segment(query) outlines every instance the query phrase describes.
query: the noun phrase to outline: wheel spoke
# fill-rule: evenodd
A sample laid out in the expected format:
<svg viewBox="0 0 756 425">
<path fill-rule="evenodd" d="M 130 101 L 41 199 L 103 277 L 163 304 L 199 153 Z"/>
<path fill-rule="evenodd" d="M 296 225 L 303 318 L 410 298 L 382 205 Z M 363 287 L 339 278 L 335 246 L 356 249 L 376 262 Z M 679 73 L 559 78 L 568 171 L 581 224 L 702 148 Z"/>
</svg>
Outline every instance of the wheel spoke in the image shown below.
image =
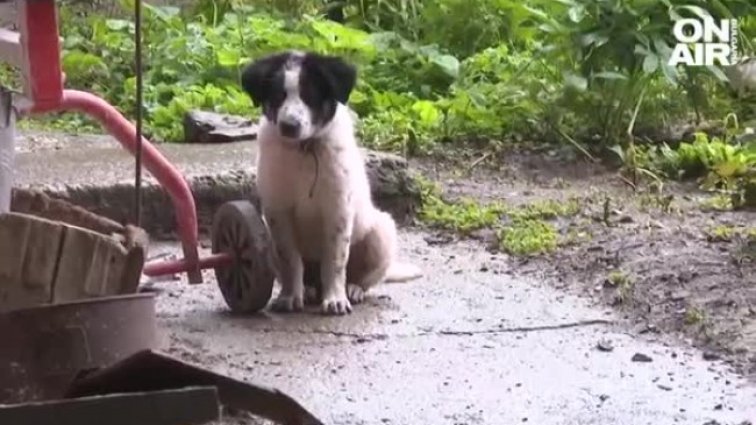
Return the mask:
<svg viewBox="0 0 756 425">
<path fill-rule="evenodd" d="M 228 223 L 224 228 L 224 238 L 225 246 L 228 248 L 233 247 L 235 242 L 234 227 L 232 224 Z"/>
<path fill-rule="evenodd" d="M 234 289 L 234 294 L 237 300 L 241 300 L 244 299 L 244 290 L 239 283 L 239 277 L 240 273 L 238 267 L 234 267 L 234 275 L 233 280 L 231 284 L 233 285 Z"/>
<path fill-rule="evenodd" d="M 242 277 L 244 282 L 244 286 L 249 289 L 252 289 L 254 280 L 254 272 L 252 268 L 246 265 L 240 264 L 240 268 Z"/>
<path fill-rule="evenodd" d="M 243 224 L 241 220 L 238 220 L 235 224 L 235 236 L 234 243 L 235 241 L 235 246 L 239 246 L 241 242 L 245 240 L 247 238 L 245 226 Z"/>
</svg>

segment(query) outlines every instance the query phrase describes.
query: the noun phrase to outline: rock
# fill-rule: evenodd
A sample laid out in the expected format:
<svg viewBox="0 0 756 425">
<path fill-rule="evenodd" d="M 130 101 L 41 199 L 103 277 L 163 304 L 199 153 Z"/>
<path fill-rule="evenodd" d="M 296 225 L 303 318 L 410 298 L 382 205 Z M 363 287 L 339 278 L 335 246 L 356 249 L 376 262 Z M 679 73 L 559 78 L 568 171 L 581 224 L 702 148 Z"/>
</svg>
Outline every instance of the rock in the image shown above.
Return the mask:
<svg viewBox="0 0 756 425">
<path fill-rule="evenodd" d="M 597 348 L 599 351 L 606 352 L 610 352 L 614 350 L 614 347 L 611 341 L 607 339 L 600 339 L 597 344 Z"/>
<path fill-rule="evenodd" d="M 401 221 L 405 218 L 414 216 L 417 208 L 420 204 L 420 188 L 414 175 L 409 169 L 408 162 L 403 157 L 393 154 L 362 149 L 366 163 L 366 167 L 373 197 L 380 208 L 389 211 L 397 220 Z"/>
<path fill-rule="evenodd" d="M 715 361 L 720 359 L 722 357 L 717 353 L 709 351 L 708 351 L 703 353 L 703 359 L 709 361 Z"/>
<path fill-rule="evenodd" d="M 245 118 L 239 116 L 220 114 L 212 112 L 195 110 L 186 113 L 183 120 L 184 130 L 184 141 L 187 143 L 226 143 L 236 141 L 255 140 L 257 136 L 257 124 Z"/>
<path fill-rule="evenodd" d="M 641 353 L 635 353 L 631 359 L 634 362 L 652 362 L 652 358 L 649 356 L 645 354 Z"/>
</svg>

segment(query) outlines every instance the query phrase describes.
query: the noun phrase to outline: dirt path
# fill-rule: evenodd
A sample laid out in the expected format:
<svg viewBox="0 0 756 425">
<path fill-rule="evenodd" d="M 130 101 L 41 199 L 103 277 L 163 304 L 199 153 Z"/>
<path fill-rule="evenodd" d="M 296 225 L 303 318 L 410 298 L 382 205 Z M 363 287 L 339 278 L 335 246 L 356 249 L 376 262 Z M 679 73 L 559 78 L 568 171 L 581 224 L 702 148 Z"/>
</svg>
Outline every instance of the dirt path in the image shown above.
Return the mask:
<svg viewBox="0 0 756 425">
<path fill-rule="evenodd" d="M 470 171 L 470 164 L 476 163 L 476 157 L 464 158 L 454 163 L 415 161 L 415 165 L 426 176 L 441 182 L 445 192 L 452 198 L 469 197 L 485 202 L 496 200 L 518 204 L 554 199 L 565 201 L 575 196 L 581 207 L 574 216 L 554 221 L 563 240 L 570 240 L 553 254 L 527 259 L 511 257 L 507 260 L 518 273 L 544 279 L 559 288 L 585 296 L 597 304 L 613 307 L 631 322 L 637 332 L 663 333 L 686 338 L 706 350 L 709 358 L 723 357 L 743 373 L 756 376 L 756 237 L 756 212 L 717 212 L 708 207 L 710 196 L 697 190 L 694 185 L 667 184 L 663 197 L 650 193 L 635 193 L 612 172 L 579 160 L 559 160 L 557 152 L 532 152 L 508 153 L 488 162 L 480 162 Z M 477 236 L 485 242 L 491 235 L 480 231 Z"/>
</svg>

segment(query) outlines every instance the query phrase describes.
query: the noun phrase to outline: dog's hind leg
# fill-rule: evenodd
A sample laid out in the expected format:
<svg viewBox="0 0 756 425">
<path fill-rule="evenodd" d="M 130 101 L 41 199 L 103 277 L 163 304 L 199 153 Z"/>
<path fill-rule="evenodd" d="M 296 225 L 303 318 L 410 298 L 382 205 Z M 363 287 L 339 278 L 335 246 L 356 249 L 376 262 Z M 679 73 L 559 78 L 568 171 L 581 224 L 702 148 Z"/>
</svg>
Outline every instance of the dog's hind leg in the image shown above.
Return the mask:
<svg viewBox="0 0 756 425">
<path fill-rule="evenodd" d="M 392 218 L 388 213 L 377 211 L 376 219 L 373 225 L 363 238 L 351 247 L 350 260 L 347 269 L 348 282 L 347 289 L 347 294 L 351 302 L 356 304 L 362 302 L 367 291 L 383 281 L 390 267 L 395 256 L 397 242 L 396 227 Z"/>
</svg>

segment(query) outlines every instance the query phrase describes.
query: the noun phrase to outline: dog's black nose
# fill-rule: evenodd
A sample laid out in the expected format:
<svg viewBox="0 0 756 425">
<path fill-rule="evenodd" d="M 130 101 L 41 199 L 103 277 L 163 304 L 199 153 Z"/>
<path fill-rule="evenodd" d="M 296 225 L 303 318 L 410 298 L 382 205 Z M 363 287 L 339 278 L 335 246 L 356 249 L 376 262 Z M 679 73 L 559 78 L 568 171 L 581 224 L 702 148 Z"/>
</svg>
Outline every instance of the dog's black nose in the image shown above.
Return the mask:
<svg viewBox="0 0 756 425">
<path fill-rule="evenodd" d="M 279 124 L 279 128 L 282 135 L 288 137 L 294 138 L 299 136 L 301 128 L 301 125 L 297 122 L 281 121 Z"/>
</svg>

